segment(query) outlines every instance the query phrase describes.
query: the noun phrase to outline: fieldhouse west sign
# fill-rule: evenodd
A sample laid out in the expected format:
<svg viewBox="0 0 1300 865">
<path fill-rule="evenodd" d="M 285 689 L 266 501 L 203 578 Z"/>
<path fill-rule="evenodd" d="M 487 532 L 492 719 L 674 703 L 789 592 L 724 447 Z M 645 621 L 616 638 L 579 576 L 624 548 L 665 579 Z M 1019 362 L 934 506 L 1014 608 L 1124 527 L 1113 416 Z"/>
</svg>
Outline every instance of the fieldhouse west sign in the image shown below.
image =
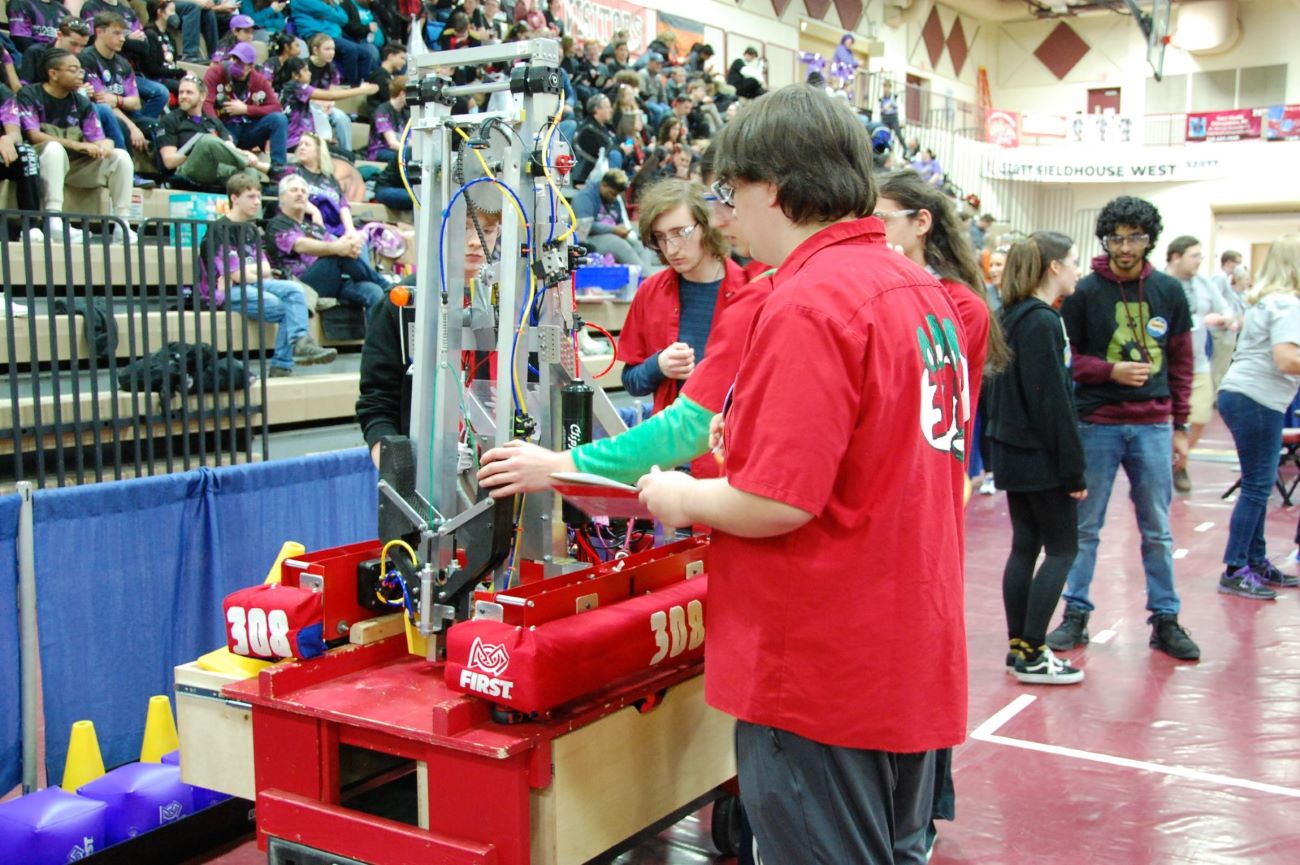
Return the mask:
<svg viewBox="0 0 1300 865">
<path fill-rule="evenodd" d="M 1196 148 L 1190 153 L 1183 148 L 1078 148 L 1061 146 L 1019 149 L 986 153 L 981 174 L 984 178 L 1049 183 L 1148 182 L 1174 182 L 1216 179 L 1226 174 L 1226 162 L 1208 148 Z"/>
</svg>

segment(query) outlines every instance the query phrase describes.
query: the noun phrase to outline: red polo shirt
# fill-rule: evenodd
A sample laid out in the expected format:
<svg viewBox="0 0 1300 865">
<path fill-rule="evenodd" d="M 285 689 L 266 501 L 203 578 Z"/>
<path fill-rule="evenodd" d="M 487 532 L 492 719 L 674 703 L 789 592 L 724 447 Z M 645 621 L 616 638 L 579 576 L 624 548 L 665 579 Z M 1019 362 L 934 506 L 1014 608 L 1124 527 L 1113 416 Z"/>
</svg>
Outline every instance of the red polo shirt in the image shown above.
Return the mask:
<svg viewBox="0 0 1300 865">
<path fill-rule="evenodd" d="M 725 430 L 728 480 L 735 488 L 810 511 L 815 517 L 797 531 L 776 537 L 750 540 L 715 531 L 711 548 L 705 691 L 710 704 L 743 720 L 785 729 L 829 745 L 914 753 L 957 744 L 965 737 L 967 688 L 961 549 L 964 468 L 959 453 L 965 331 L 947 292 L 925 271 L 885 246 L 881 221 L 869 218 L 830 226 L 800 245 L 780 268 L 744 350 Z"/>
</svg>

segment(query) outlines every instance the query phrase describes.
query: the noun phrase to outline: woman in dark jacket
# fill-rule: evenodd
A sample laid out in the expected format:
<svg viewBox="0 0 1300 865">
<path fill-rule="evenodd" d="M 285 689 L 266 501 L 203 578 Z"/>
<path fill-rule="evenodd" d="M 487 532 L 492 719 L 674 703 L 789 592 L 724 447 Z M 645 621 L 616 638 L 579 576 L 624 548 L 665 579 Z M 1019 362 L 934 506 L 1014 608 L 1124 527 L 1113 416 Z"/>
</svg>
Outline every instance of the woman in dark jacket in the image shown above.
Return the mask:
<svg viewBox="0 0 1300 865">
<path fill-rule="evenodd" d="M 1073 292 L 1079 276 L 1077 251 L 1071 239 L 1057 232 L 1037 232 L 1010 248 L 1001 284 L 1003 333 L 1013 353 L 1012 363 L 987 388 L 985 446 L 998 488 L 1006 490 L 1013 531 L 1011 551 L 1004 570 L 1003 590 L 1010 645 L 1007 661 L 1008 671 L 1023 683 L 1070 684 L 1082 681 L 1084 673 L 1053 654 L 1046 644 L 1046 629 L 1076 554 L 1078 502 L 1087 496 L 1084 480 L 1085 459 L 1072 397 L 1068 348 L 1062 321 L 1053 305 Z M 1042 549 L 1047 553 L 1036 575 L 1033 568 Z"/>
</svg>

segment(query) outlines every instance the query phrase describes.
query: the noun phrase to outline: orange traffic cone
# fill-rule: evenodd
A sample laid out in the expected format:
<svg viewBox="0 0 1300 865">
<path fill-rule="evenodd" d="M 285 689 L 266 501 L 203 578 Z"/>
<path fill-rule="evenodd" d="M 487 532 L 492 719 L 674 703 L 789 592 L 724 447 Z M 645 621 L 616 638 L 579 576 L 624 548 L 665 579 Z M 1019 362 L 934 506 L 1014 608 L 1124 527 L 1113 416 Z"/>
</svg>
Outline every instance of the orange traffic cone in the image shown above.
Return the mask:
<svg viewBox="0 0 1300 865">
<path fill-rule="evenodd" d="M 88 720 L 73 722 L 61 786 L 65 792 L 72 793 L 85 784 L 104 775 L 105 770 L 93 723 Z"/>
<path fill-rule="evenodd" d="M 168 696 L 163 695 L 150 697 L 140 757 L 141 762 L 160 763 L 164 755 L 179 748 L 179 739 Z"/>
</svg>

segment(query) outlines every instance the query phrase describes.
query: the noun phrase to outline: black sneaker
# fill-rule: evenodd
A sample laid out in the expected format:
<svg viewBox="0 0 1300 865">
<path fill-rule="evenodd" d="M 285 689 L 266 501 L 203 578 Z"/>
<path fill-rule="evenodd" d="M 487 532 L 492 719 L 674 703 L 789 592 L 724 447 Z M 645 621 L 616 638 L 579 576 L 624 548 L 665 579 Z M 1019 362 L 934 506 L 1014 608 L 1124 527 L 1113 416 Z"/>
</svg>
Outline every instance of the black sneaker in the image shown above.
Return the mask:
<svg viewBox="0 0 1300 865">
<path fill-rule="evenodd" d="M 326 364 L 334 361 L 338 353 L 336 349 L 321 347 L 311 336 L 304 336 L 295 341 L 293 345 L 293 357 L 296 364 L 303 365 Z"/>
<path fill-rule="evenodd" d="M 1084 671 L 1074 667 L 1067 661 L 1056 657 L 1048 647 L 1044 646 L 1038 651 L 1020 658 L 1016 663 L 1013 674 L 1017 680 L 1023 683 L 1059 685 L 1075 684 L 1084 680 Z"/>
<path fill-rule="evenodd" d="M 288 367 L 271 366 L 268 371 L 268 377 L 290 377 L 294 375 L 293 369 Z"/>
<path fill-rule="evenodd" d="M 1262 563 L 1251 564 L 1251 568 L 1266 584 L 1283 588 L 1293 588 L 1300 587 L 1300 577 L 1283 573 L 1266 558 Z"/>
<path fill-rule="evenodd" d="M 1191 639 L 1188 631 L 1179 625 L 1176 614 L 1152 614 L 1146 621 L 1153 626 L 1149 645 L 1179 660 L 1200 660 L 1200 649 Z"/>
<path fill-rule="evenodd" d="M 1056 651 L 1062 651 L 1085 645 L 1089 642 L 1089 634 L 1087 629 L 1090 613 L 1084 610 L 1067 606 L 1062 622 L 1058 627 L 1046 636 L 1046 645 Z"/>
<path fill-rule="evenodd" d="M 1029 645 L 1019 638 L 1009 639 L 1009 648 L 1006 657 L 1005 667 L 1008 673 L 1012 673 L 1016 666 L 1017 662 L 1023 659 L 1027 651 L 1031 649 Z"/>
<path fill-rule="evenodd" d="M 1276 592 L 1264 585 L 1261 575 L 1248 565 L 1237 568 L 1229 568 L 1220 578 L 1218 586 L 1218 592 L 1258 600 L 1275 600 L 1277 596 Z"/>
</svg>

